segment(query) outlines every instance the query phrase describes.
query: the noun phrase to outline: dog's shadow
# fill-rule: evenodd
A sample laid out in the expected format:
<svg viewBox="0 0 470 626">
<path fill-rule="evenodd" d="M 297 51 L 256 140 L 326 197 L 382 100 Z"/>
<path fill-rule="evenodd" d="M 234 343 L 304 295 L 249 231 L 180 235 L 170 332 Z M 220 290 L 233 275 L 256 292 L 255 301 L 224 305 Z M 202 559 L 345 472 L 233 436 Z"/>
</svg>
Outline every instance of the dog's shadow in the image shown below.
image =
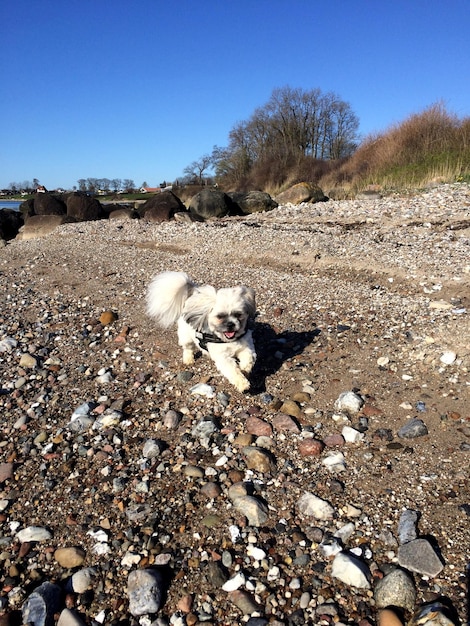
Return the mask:
<svg viewBox="0 0 470 626">
<path fill-rule="evenodd" d="M 266 379 L 278 371 L 285 362 L 302 353 L 308 345 L 314 342 L 321 332 L 319 328 L 315 328 L 311 330 L 299 332 L 290 330 L 286 330 L 278 333 L 268 324 L 255 322 L 253 329 L 253 335 L 257 357 L 256 363 L 250 376 L 251 384 L 251 393 L 256 394 L 266 391 Z"/>
</svg>

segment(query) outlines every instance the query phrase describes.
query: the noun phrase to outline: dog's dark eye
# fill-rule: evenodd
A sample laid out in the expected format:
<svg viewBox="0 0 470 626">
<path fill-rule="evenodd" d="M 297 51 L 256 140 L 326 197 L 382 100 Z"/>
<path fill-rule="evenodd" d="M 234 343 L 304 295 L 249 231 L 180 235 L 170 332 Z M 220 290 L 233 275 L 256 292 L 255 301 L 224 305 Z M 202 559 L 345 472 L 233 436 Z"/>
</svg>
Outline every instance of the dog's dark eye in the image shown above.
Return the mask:
<svg viewBox="0 0 470 626">
<path fill-rule="evenodd" d="M 216 315 L 216 318 L 220 320 L 222 320 L 226 318 L 226 314 L 220 313 Z"/>
<path fill-rule="evenodd" d="M 236 319 L 238 319 L 242 318 L 243 315 L 242 312 L 234 312 L 233 315 Z"/>
</svg>

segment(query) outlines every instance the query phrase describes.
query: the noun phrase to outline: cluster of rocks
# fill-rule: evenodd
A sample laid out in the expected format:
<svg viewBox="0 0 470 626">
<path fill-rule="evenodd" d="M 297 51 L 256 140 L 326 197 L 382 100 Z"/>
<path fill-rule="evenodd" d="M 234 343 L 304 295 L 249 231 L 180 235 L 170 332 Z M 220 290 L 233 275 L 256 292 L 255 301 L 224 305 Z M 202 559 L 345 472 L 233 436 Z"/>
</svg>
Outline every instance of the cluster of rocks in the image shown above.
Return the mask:
<svg viewBox="0 0 470 626">
<path fill-rule="evenodd" d="M 35 197 L 22 203 L 19 212 L 4 208 L 0 212 L 0 238 L 6 241 L 13 239 L 20 233 L 20 237 L 24 239 L 45 235 L 64 223 L 104 219 L 128 219 L 143 218 L 154 223 L 164 222 L 173 219 L 202 221 L 230 216 L 237 216 L 269 211 L 277 207 L 278 203 L 268 193 L 259 191 L 226 193 L 210 187 L 197 193 L 190 201 L 188 208 L 171 190 L 156 194 L 144 202 L 136 202 L 134 207 L 130 204 L 102 203 L 95 197 L 79 192 L 64 194 L 36 193 Z M 317 186 L 307 183 L 299 183 L 281 194 L 278 201 L 284 203 L 315 202 L 327 199 Z"/>
<path fill-rule="evenodd" d="M 175 221 L 156 226 L 145 220 L 103 220 L 65 224 L 43 239 L 13 241 L 0 251 L 0 283 L 5 296 L 0 315 L 1 426 L 0 437 L 0 610 L 8 623 L 69 624 L 268 624 L 288 626 L 298 624 L 374 624 L 378 608 L 399 605 L 409 617 L 420 604 L 446 597 L 463 619 L 465 615 L 470 503 L 468 468 L 470 433 L 468 406 L 470 343 L 466 295 L 469 237 L 454 226 L 468 210 L 468 187 L 442 188 L 422 197 L 379 204 L 335 203 L 336 217 L 311 207 L 287 205 L 262 214 L 207 223 Z M 238 394 L 205 358 L 184 369 L 174 330 L 157 331 L 145 317 L 144 294 L 153 272 L 182 268 L 199 281 L 224 286 L 242 281 L 256 288 L 259 313 L 254 330 L 258 356 L 250 394 Z M 373 272 L 358 261 L 380 255 L 390 273 Z M 435 616 L 428 612 L 418 623 L 431 623 Z M 393 213 L 395 231 L 384 213 Z"/>
</svg>

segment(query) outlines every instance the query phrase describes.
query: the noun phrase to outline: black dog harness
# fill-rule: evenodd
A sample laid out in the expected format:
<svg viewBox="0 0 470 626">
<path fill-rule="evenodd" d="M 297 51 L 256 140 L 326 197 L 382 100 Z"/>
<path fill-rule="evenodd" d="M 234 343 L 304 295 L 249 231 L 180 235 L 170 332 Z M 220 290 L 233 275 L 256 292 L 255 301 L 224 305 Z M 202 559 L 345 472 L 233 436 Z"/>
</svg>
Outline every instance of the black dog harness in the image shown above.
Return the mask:
<svg viewBox="0 0 470 626">
<path fill-rule="evenodd" d="M 196 338 L 198 342 L 201 349 L 207 351 L 208 351 L 207 343 L 211 343 L 226 344 L 231 342 L 224 341 L 217 336 L 211 333 L 206 332 L 202 332 L 196 331 Z M 246 332 L 236 338 L 237 340 L 244 336 Z"/>
</svg>

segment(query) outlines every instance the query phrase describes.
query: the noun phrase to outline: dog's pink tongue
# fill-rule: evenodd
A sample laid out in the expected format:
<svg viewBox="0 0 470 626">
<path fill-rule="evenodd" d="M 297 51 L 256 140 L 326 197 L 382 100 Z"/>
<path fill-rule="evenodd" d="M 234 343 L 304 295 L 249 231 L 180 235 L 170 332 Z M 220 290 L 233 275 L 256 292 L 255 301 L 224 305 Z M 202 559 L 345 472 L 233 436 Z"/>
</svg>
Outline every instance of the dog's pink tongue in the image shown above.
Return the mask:
<svg viewBox="0 0 470 626">
<path fill-rule="evenodd" d="M 235 336 L 235 332 L 233 331 L 228 331 L 223 334 L 227 337 L 226 338 L 230 339 L 234 337 Z"/>
</svg>

